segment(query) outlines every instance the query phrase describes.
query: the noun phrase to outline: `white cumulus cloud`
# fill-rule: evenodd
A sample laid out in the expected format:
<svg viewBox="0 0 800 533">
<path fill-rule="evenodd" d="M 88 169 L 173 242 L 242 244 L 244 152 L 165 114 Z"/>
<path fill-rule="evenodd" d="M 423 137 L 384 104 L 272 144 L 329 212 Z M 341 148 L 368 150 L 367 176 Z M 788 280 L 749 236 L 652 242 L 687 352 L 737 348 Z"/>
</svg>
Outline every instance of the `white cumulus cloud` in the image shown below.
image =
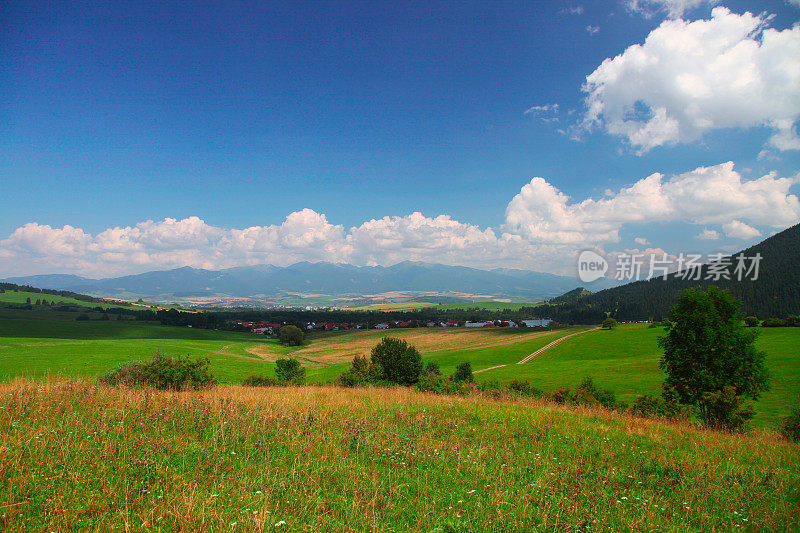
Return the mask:
<svg viewBox="0 0 800 533">
<path fill-rule="evenodd" d="M 630 11 L 650 17 L 658 13 L 665 13 L 671 18 L 678 18 L 683 16 L 686 12 L 703 6 L 716 4 L 718 0 L 627 0 L 626 5 Z"/>
<path fill-rule="evenodd" d="M 723 224 L 735 219 L 772 227 L 785 227 L 800 221 L 800 199 L 789 191 L 795 180 L 770 174 L 754 180 L 744 182 L 731 161 L 716 166 L 702 167 L 666 180 L 662 174 L 654 174 L 601 199 L 589 199 L 571 203 L 569 197 L 542 178 L 533 178 L 509 203 L 506 212 L 506 231 L 519 234 L 533 241 L 557 243 L 582 243 L 591 244 L 620 241 L 619 230 L 626 224 L 683 221 L 695 224 Z"/>
<path fill-rule="evenodd" d="M 95 235 L 67 224 L 60 228 L 31 222 L 18 228 L 0 242 L 0 277 L 42 273 L 69 273 L 103 277 L 188 266 L 211 269 L 260 264 L 284 266 L 301 261 L 324 261 L 366 265 L 389 265 L 408 260 L 487 268 L 505 267 L 573 274 L 576 255 L 589 246 L 601 251 L 603 246 L 620 241 L 620 233 L 626 225 L 680 222 L 705 226 L 699 238 L 720 238 L 720 233 L 706 226 L 719 226 L 727 238 L 748 239 L 761 235 L 761 228 L 783 228 L 800 221 L 800 199 L 789 190 L 798 180 L 770 174 L 754 180 L 743 180 L 730 162 L 669 177 L 653 174 L 617 191 L 607 191 L 603 198 L 574 201 L 544 178 L 534 178 L 507 204 L 505 224 L 498 228 L 482 227 L 444 215 L 429 217 L 417 212 L 368 220 L 349 228 L 329 221 L 326 215 L 308 208 L 288 214 L 280 224 L 254 226 L 241 229 L 216 227 L 195 216 L 182 219 L 149 220 L 130 226 L 109 228 Z M 654 256 L 666 253 L 639 236 L 634 241 L 646 249 L 641 252 Z"/>
<path fill-rule="evenodd" d="M 800 149 L 796 124 L 800 115 L 800 24 L 784 30 L 769 28 L 769 15 L 737 14 L 724 7 L 713 8 L 712 18 L 693 21 L 667 20 L 649 34 L 644 43 L 632 45 L 615 57 L 607 59 L 588 76 L 583 88 L 587 94 L 583 128 L 599 127 L 612 134 L 623 137 L 642 153 L 658 146 L 696 141 L 705 133 L 716 129 L 765 127 L 774 132 L 768 144 L 779 150 Z"/>
<path fill-rule="evenodd" d="M 718 231 L 706 228 L 704 228 L 701 233 L 698 234 L 695 238 L 702 240 L 720 240 L 720 235 Z"/>
<path fill-rule="evenodd" d="M 739 239 L 752 239 L 761 236 L 761 232 L 758 230 L 738 220 L 732 220 L 732 221 L 723 225 L 722 228 L 726 236 L 729 237 Z"/>
</svg>

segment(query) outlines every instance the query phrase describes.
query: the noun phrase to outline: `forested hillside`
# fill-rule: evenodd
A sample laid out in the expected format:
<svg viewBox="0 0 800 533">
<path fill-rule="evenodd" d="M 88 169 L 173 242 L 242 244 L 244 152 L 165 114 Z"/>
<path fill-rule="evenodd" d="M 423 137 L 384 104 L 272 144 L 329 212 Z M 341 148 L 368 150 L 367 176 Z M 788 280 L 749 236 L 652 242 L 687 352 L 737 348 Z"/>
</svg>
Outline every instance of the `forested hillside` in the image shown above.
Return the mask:
<svg viewBox="0 0 800 533">
<path fill-rule="evenodd" d="M 537 308 L 540 314 L 564 323 L 598 323 L 609 313 L 619 321 L 657 319 L 666 318 L 679 293 L 689 287 L 706 287 L 713 285 L 726 290 L 742 300 L 744 313 L 762 318 L 781 317 L 800 313 L 800 225 L 795 225 L 742 252 L 746 257 L 761 256 L 758 278 L 754 281 L 749 279 L 739 281 L 734 278 L 727 280 L 705 281 L 711 265 L 703 266 L 699 281 L 683 279 L 674 273 L 667 277 L 635 282 L 575 298 L 559 298 Z"/>
</svg>

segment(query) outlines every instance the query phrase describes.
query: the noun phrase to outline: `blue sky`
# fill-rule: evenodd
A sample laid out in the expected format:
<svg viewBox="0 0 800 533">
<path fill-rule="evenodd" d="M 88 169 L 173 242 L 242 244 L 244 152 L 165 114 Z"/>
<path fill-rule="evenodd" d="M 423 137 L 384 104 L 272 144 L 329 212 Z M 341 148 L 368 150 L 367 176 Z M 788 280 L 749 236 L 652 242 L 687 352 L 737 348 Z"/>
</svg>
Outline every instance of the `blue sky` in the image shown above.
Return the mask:
<svg viewBox="0 0 800 533">
<path fill-rule="evenodd" d="M 600 97 L 607 107 L 601 122 L 587 127 L 587 76 L 676 17 L 674 10 L 689 5 L 679 16 L 687 21 L 712 20 L 712 4 L 701 0 L 569 2 L 359 3 L 175 2 L 129 3 L 10 2 L 1 6 L 0 53 L 4 73 L 0 80 L 0 275 L 65 271 L 97 276 L 183 265 L 219 267 L 262 262 L 285 263 L 295 260 L 334 260 L 370 264 L 415 259 L 488 267 L 510 266 L 559 271 L 557 245 L 592 246 L 611 251 L 646 245 L 670 252 L 742 246 L 798 221 L 795 209 L 798 182 L 763 188 L 764 198 L 783 194 L 775 223 L 742 210 L 727 220 L 682 211 L 662 219 L 616 217 L 616 236 L 568 235 L 538 207 L 526 206 L 512 224 L 506 209 L 524 186 L 537 176 L 575 202 L 610 197 L 656 172 L 670 177 L 729 162 L 743 183 L 774 171 L 776 178 L 794 179 L 800 169 L 800 150 L 794 149 L 799 88 L 763 75 L 772 92 L 729 127 L 720 111 L 697 131 L 682 131 L 660 145 L 652 136 L 642 144 L 614 129 L 610 108 L 615 101 L 624 104 L 624 87 L 609 87 Z M 747 12 L 765 13 L 760 26 L 788 37 L 800 15 L 796 2 L 722 2 L 731 21 Z M 769 51 L 760 34 L 748 39 L 764 46 L 755 66 L 784 61 L 792 72 L 795 40 L 789 39 L 790 52 Z M 469 236 L 487 230 L 521 237 L 528 248 L 516 251 Z M 384 233 L 397 234 L 401 229 L 363 228 L 365 222 L 398 216 L 395 222 L 414 235 L 389 244 Z M 443 215 L 469 228 L 412 222 L 406 218 L 416 211 L 431 219 Z M 264 231 L 237 249 L 227 232 L 255 227 Z M 128 228 L 120 243 L 98 245 L 96 236 L 113 227 Z M 741 95 L 722 93 L 735 107 L 750 106 L 745 87 Z M 666 94 L 667 114 L 692 105 Z M 274 244 L 294 236 L 313 253 Z M 721 228 L 735 219 L 751 229 L 743 232 Z M 424 242 L 432 230 L 444 244 L 429 248 Z M 695 239 L 704 228 L 718 233 L 716 240 Z M 787 142 L 769 144 L 778 131 L 786 134 Z M 286 223 L 291 213 L 299 229 L 295 236 Z M 557 103 L 558 111 L 525 111 Z M 654 49 L 667 68 L 678 68 Z M 679 28 L 664 34 L 680 39 Z M 349 228 L 363 229 L 357 240 Z"/>
</svg>

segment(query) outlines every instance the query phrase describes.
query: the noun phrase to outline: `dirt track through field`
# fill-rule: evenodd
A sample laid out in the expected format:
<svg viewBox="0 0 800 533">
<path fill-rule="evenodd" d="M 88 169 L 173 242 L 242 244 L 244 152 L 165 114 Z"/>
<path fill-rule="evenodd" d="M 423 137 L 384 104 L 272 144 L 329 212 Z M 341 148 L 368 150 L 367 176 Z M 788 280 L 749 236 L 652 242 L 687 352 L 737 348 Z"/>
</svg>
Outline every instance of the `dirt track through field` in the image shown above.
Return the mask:
<svg viewBox="0 0 800 533">
<path fill-rule="evenodd" d="M 561 337 L 555 340 L 529 355 L 517 363 L 515 364 L 524 364 L 539 356 L 543 353 L 565 340 L 571 337 L 600 329 L 599 327 L 582 331 Z M 507 366 L 507 364 L 503 364 L 475 371 L 472 373 L 475 374 L 480 373 Z"/>
<path fill-rule="evenodd" d="M 549 349 L 569 338 L 592 331 L 600 330 L 599 326 L 595 328 L 571 334 L 560 338 L 555 340 L 521 360 L 516 364 L 524 364 L 537 357 Z"/>
</svg>

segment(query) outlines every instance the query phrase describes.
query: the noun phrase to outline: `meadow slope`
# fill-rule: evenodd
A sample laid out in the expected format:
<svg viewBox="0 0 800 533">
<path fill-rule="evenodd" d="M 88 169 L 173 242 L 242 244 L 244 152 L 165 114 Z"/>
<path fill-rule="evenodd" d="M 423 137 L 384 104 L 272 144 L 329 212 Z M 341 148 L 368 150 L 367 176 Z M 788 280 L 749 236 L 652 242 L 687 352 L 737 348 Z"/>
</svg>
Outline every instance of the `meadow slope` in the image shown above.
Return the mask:
<svg viewBox="0 0 800 533">
<path fill-rule="evenodd" d="M 460 399 L 419 394 L 406 389 L 350 390 L 331 388 L 250 389 L 228 385 L 201 392 L 173 393 L 119 389 L 81 381 L 14 382 L 0 385 L 0 527 L 5 531 L 274 531 L 461 531 L 717 531 L 722 530 L 797 531 L 800 514 L 800 452 L 769 433 L 734 436 L 593 411 L 572 412 L 533 402 L 504 403 L 477 398 Z"/>
</svg>

